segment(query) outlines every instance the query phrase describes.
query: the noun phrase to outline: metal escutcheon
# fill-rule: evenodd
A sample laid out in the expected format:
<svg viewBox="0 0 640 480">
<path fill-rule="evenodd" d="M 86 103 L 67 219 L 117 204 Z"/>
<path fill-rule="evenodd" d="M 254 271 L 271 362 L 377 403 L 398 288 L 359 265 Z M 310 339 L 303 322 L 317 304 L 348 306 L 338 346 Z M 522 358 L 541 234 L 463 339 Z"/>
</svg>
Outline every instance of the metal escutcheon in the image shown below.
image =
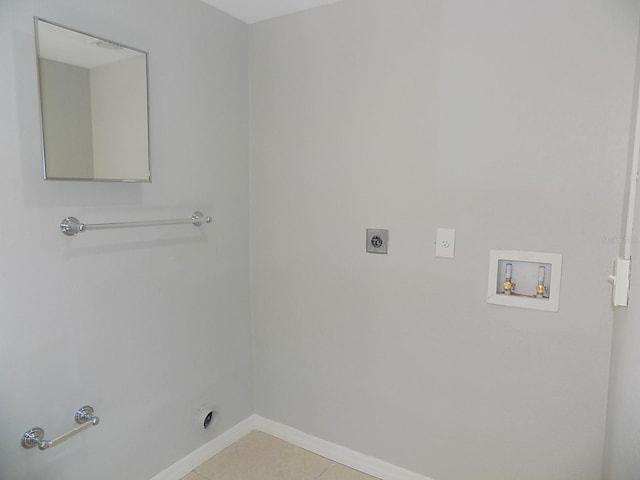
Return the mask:
<svg viewBox="0 0 640 480">
<path fill-rule="evenodd" d="M 90 406 L 86 405 L 78 409 L 75 413 L 74 418 L 75 422 L 79 424 L 83 424 L 89 422 L 93 423 L 93 425 L 97 425 L 99 422 L 99 418 L 94 415 L 94 409 Z"/>
<path fill-rule="evenodd" d="M 39 427 L 33 427 L 24 433 L 21 439 L 21 444 L 24 448 L 29 449 L 33 448 L 40 445 L 44 441 L 44 437 L 45 433 L 43 429 Z"/>
</svg>

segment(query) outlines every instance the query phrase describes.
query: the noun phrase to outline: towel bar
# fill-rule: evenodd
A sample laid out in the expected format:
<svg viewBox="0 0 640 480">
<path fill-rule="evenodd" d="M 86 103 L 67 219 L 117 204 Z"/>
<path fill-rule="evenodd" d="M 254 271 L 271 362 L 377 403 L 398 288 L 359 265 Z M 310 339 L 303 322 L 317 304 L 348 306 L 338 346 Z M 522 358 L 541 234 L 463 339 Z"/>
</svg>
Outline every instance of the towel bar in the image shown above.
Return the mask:
<svg viewBox="0 0 640 480">
<path fill-rule="evenodd" d="M 97 224 L 87 224 L 81 223 L 76 217 L 66 217 L 60 224 L 60 229 L 63 234 L 70 236 L 74 236 L 81 232 L 91 230 L 138 227 L 157 226 L 181 224 L 191 224 L 195 226 L 199 226 L 203 223 L 211 223 L 212 220 L 210 216 L 204 216 L 202 212 L 195 211 L 189 219 L 175 219 L 161 220 L 141 221 Z"/>
<path fill-rule="evenodd" d="M 99 417 L 95 416 L 93 408 L 87 405 L 80 408 L 75 412 L 74 421 L 80 425 L 72 430 L 50 440 L 44 440 L 45 431 L 39 427 L 33 427 L 25 432 L 21 439 L 21 445 L 28 450 L 37 446 L 41 450 L 45 450 L 58 444 L 72 437 L 91 426 L 97 425 L 100 421 Z"/>
</svg>

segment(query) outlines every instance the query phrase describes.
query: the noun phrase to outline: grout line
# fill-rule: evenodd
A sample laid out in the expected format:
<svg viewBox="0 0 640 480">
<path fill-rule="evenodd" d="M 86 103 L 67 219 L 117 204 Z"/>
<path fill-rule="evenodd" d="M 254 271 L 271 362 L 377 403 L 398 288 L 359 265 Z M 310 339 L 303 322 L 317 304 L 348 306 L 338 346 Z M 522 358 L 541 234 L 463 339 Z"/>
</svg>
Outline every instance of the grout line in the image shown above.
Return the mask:
<svg viewBox="0 0 640 480">
<path fill-rule="evenodd" d="M 321 480 L 325 473 L 333 466 L 333 462 L 331 460 L 329 464 L 323 470 L 314 480 Z"/>
</svg>

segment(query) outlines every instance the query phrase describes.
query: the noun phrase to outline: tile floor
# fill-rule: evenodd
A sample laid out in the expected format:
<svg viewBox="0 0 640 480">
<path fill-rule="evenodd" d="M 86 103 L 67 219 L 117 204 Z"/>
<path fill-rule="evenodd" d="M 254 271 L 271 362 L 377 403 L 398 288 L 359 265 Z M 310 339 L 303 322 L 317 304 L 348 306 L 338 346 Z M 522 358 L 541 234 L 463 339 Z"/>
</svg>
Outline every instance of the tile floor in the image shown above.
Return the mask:
<svg viewBox="0 0 640 480">
<path fill-rule="evenodd" d="M 262 432 L 254 431 L 208 460 L 186 476 L 181 480 L 376 480 L 375 478 L 334 462 Z"/>
</svg>

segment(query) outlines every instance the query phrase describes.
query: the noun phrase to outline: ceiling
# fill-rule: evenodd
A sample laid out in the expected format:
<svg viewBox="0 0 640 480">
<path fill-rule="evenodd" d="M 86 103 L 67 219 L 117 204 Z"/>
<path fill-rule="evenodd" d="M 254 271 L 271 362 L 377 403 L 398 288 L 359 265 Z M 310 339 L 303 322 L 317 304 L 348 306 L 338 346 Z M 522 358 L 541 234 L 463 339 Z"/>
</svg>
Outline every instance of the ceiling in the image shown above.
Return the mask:
<svg viewBox="0 0 640 480">
<path fill-rule="evenodd" d="M 201 0 L 204 2 L 216 8 L 225 12 L 246 23 L 251 24 L 264 20 L 289 14 L 333 3 L 336 3 L 343 0 Z"/>
</svg>

